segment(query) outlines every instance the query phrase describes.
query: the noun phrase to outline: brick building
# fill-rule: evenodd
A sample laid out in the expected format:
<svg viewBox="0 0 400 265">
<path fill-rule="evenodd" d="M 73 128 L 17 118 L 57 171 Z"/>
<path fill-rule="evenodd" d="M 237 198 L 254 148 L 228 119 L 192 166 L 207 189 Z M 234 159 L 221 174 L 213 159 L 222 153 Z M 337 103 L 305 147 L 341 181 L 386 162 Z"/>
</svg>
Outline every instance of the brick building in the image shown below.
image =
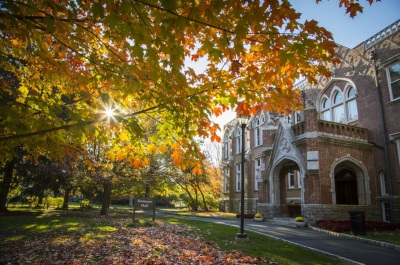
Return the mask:
<svg viewBox="0 0 400 265">
<path fill-rule="evenodd" d="M 245 155 L 244 170 L 241 162 L 242 130 L 236 119 L 225 125 L 223 129 L 223 137 L 221 169 L 223 178 L 222 197 L 220 207 L 222 211 L 239 212 L 241 187 L 240 178 L 243 169 L 245 176 L 245 213 L 263 212 L 269 218 L 276 216 L 304 216 L 309 224 L 321 219 L 348 219 L 349 211 L 359 210 L 364 211 L 366 220 L 400 221 L 400 19 L 359 45 L 352 49 L 340 45 L 337 49 L 337 54 L 342 59 L 341 64 L 332 69 L 333 75 L 330 79 L 321 77 L 317 85 L 311 86 L 304 81 L 296 85 L 302 91 L 304 102 L 304 110 L 295 112 L 288 116 L 277 115 L 272 113 L 262 112 L 251 118 L 245 130 Z"/>
</svg>

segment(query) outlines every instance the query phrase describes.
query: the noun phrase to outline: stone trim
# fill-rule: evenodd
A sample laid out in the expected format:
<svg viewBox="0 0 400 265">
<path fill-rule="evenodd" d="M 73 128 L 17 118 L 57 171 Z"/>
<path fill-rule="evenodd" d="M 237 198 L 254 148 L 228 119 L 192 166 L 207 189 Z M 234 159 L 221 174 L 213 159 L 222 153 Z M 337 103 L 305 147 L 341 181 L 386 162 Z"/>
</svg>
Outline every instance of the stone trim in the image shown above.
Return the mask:
<svg viewBox="0 0 400 265">
<path fill-rule="evenodd" d="M 325 134 L 320 134 L 317 140 L 321 143 L 327 143 L 333 145 L 338 145 L 355 148 L 360 148 L 369 150 L 373 150 L 373 144 L 367 143 L 369 142 L 360 141 L 356 141 L 348 139 L 344 139 L 336 136 L 336 135 L 329 134 L 323 135 Z"/>
</svg>

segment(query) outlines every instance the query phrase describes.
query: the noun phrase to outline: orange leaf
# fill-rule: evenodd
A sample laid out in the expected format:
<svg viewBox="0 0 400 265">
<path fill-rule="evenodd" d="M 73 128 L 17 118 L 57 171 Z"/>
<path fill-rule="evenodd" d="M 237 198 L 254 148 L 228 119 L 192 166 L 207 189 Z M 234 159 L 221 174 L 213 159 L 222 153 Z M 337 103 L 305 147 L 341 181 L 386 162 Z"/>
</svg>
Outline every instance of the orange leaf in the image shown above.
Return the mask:
<svg viewBox="0 0 400 265">
<path fill-rule="evenodd" d="M 221 139 L 217 134 L 213 134 L 211 137 L 211 141 L 213 142 L 217 141 L 215 142 L 220 142 L 221 140 Z"/>
<path fill-rule="evenodd" d="M 193 174 L 198 175 L 202 175 L 203 174 L 202 170 L 198 167 L 196 166 L 192 171 Z"/>
<path fill-rule="evenodd" d="M 117 157 L 117 158 L 120 162 L 123 158 L 124 160 L 125 154 L 122 152 L 118 152 Z"/>
</svg>

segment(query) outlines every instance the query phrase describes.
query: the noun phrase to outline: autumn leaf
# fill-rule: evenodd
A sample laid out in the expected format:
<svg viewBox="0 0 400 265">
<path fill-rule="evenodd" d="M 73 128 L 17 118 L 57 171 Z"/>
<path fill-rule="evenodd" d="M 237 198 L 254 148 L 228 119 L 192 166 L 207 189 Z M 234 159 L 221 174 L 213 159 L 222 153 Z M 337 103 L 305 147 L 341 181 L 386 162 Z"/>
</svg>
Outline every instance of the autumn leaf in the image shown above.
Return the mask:
<svg viewBox="0 0 400 265">
<path fill-rule="evenodd" d="M 193 168 L 192 173 L 196 175 L 202 175 L 203 173 L 201 169 L 199 169 L 201 168 L 197 166 Z"/>
<path fill-rule="evenodd" d="M 346 13 L 349 13 L 350 17 L 354 18 L 357 14 L 358 12 L 362 13 L 363 11 L 363 7 L 362 7 L 358 4 L 351 3 L 347 8 Z"/>
<path fill-rule="evenodd" d="M 148 153 L 151 154 L 155 154 L 157 151 L 157 147 L 153 144 L 148 144 L 146 148 Z"/>
<path fill-rule="evenodd" d="M 211 137 L 218 141 L 210 113 L 219 116 L 230 107 L 240 114 L 250 115 L 261 105 L 271 106 L 277 112 L 301 108 L 301 100 L 292 83 L 300 76 L 306 76 L 311 83 L 319 75 L 327 76 L 329 72 L 326 66 L 336 61 L 333 36 L 315 21 L 301 22 L 299 14 L 285 1 L 249 1 L 244 4 L 240 1 L 218 0 L 186 2 L 160 1 L 149 3 L 145 1 L 117 1 L 97 2 L 67 1 L 61 4 L 57 1 L 22 0 L 5 2 L 2 10 L 0 48 L 0 70 L 10 76 L 6 81 L 1 80 L 2 95 L 10 96 L 0 108 L 0 117 L 3 129 L 0 133 L 1 161 L 12 159 L 15 148 L 22 145 L 36 157 L 43 154 L 61 159 L 67 151 L 79 158 L 81 150 L 86 150 L 89 142 L 97 142 L 115 149 L 112 154 L 102 155 L 113 161 L 122 157 L 118 152 L 127 149 L 141 160 L 165 148 L 153 148 L 164 145 L 176 151 L 173 158 L 176 165 L 185 164 L 201 159 L 201 152 L 189 147 L 197 139 Z M 363 10 L 357 1 L 341 0 L 339 4 L 352 17 Z M 204 61 L 202 70 L 193 69 L 191 60 Z M 112 107 L 113 111 L 110 115 L 98 115 L 106 107 Z M 190 141 L 183 145 L 184 153 L 174 144 Z M 288 93 L 272 93 L 284 88 Z M 132 164 L 136 169 L 142 163 L 136 162 Z M 314 67 L 317 60 L 322 67 Z M 155 125 L 148 120 L 156 121 Z"/>
</svg>

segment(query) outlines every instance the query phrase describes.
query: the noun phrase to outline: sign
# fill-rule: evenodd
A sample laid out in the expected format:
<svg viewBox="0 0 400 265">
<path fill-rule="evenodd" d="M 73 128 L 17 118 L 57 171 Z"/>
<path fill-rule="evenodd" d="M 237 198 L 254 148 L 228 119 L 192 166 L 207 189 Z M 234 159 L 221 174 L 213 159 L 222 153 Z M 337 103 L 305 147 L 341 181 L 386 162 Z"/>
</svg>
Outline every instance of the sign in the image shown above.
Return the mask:
<svg viewBox="0 0 400 265">
<path fill-rule="evenodd" d="M 134 200 L 134 205 L 135 209 L 150 210 L 152 210 L 154 207 L 154 200 L 149 198 L 138 198 Z"/>
<path fill-rule="evenodd" d="M 147 198 L 135 198 L 134 201 L 133 217 L 133 221 L 135 221 L 135 216 L 136 210 L 152 210 L 153 214 L 153 223 L 155 219 L 155 199 L 146 197 Z"/>
</svg>

